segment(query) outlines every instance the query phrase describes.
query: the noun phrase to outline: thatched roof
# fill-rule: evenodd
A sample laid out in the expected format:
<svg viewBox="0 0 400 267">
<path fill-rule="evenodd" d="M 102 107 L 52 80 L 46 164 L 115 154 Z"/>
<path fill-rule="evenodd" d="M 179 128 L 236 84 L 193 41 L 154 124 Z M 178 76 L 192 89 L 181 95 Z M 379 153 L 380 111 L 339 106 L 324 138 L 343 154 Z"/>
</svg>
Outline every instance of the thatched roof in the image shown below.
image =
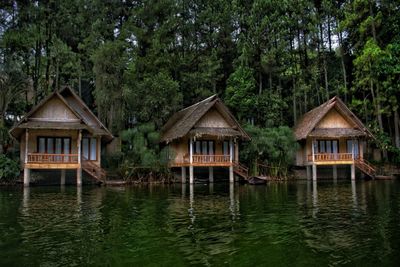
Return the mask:
<svg viewBox="0 0 400 267">
<path fill-rule="evenodd" d="M 373 138 L 372 134 L 357 117 L 344 103 L 339 97 L 336 96 L 326 102 L 303 115 L 294 128 L 294 134 L 297 140 L 305 139 L 309 136 L 318 137 L 346 137 L 364 136 Z M 334 109 L 340 114 L 349 122 L 354 126 L 353 129 L 331 128 L 323 128 L 315 129 L 318 124 L 330 110 Z"/>
<path fill-rule="evenodd" d="M 249 136 L 242 128 L 229 110 L 217 96 L 216 94 L 193 105 L 179 111 L 172 116 L 163 127 L 162 130 L 161 142 L 165 142 L 168 143 L 176 139 L 182 138 L 188 134 L 192 136 L 197 136 L 206 135 L 222 137 L 225 136 L 241 138 L 243 140 L 250 140 Z M 196 123 L 213 108 L 216 108 L 219 112 L 229 124 L 231 128 L 207 127 L 208 128 L 203 127 L 195 128 Z"/>
<path fill-rule="evenodd" d="M 103 136 L 107 142 L 113 139 L 113 137 L 111 133 L 90 110 L 84 102 L 77 96 L 73 90 L 68 87 L 64 87 L 61 91 L 55 91 L 44 99 L 38 104 L 28 113 L 23 117 L 21 121 L 10 130 L 10 134 L 16 138 L 18 138 L 24 131 L 24 129 L 69 129 L 76 130 L 81 129 L 86 130 L 92 134 Z M 56 121 L 35 121 L 31 116 L 53 98 L 60 99 L 70 111 L 78 118 L 76 122 Z"/>
</svg>

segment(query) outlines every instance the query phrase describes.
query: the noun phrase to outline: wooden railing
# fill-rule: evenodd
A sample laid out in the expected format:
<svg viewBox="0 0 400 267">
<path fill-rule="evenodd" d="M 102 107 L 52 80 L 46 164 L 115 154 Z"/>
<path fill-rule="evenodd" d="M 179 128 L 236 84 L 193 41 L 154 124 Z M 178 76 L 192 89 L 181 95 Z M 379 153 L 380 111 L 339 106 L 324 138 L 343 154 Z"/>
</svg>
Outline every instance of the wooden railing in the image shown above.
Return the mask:
<svg viewBox="0 0 400 267">
<path fill-rule="evenodd" d="M 78 163 L 78 154 L 56 154 L 36 153 L 28 153 L 28 163 L 74 163 Z"/>
<path fill-rule="evenodd" d="M 82 169 L 91 176 L 101 182 L 104 182 L 107 176 L 107 174 L 105 170 L 91 161 L 87 160 L 88 159 L 83 158 L 82 165 Z"/>
<path fill-rule="evenodd" d="M 193 162 L 194 164 L 199 163 L 229 163 L 230 161 L 230 156 L 228 155 L 193 155 Z"/>
<path fill-rule="evenodd" d="M 249 169 L 244 165 L 239 162 L 234 162 L 234 170 L 237 174 L 241 175 L 244 179 L 248 179 L 249 173 Z"/>
<path fill-rule="evenodd" d="M 366 160 L 362 159 L 359 159 L 355 160 L 356 167 L 366 174 L 370 176 L 370 177 L 374 177 L 376 174 L 376 170 L 373 165 Z"/>
<path fill-rule="evenodd" d="M 193 155 L 192 158 L 192 163 L 195 167 L 196 165 L 200 166 L 226 166 L 231 164 L 230 159 L 230 155 Z M 183 159 L 176 159 L 171 161 L 169 165 L 176 166 L 189 166 L 190 164 L 190 156 L 187 154 L 183 156 Z"/>
<path fill-rule="evenodd" d="M 314 158 L 313 160 L 313 155 L 308 155 L 308 161 L 348 161 L 353 160 L 353 154 L 351 153 L 317 153 L 319 154 L 314 154 Z M 354 155 L 356 160 L 357 157 L 358 159 L 358 155 Z"/>
</svg>

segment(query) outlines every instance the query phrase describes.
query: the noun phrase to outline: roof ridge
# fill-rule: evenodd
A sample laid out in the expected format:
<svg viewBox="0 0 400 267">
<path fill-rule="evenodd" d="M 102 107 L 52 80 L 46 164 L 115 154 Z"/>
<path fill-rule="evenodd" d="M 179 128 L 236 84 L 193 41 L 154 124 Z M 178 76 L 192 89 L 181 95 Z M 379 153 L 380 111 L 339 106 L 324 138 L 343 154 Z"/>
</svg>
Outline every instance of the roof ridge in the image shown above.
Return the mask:
<svg viewBox="0 0 400 267">
<path fill-rule="evenodd" d="M 213 94 L 215 95 L 210 95 L 212 96 L 208 97 L 207 98 L 193 104 L 189 106 L 178 111 L 178 112 L 183 111 L 196 106 L 202 104 L 203 102 L 210 101 L 213 99 L 211 98 L 218 97 L 218 95 L 217 94 Z"/>
</svg>

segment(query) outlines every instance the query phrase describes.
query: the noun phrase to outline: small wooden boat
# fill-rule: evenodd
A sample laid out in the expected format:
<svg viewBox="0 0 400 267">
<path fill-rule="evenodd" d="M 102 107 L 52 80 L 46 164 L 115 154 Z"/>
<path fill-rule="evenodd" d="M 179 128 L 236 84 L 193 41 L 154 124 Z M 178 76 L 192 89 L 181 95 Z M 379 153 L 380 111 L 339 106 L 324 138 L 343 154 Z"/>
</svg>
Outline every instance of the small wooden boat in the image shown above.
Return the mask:
<svg viewBox="0 0 400 267">
<path fill-rule="evenodd" d="M 256 185 L 266 184 L 267 180 L 266 177 L 258 176 L 253 176 L 249 178 L 248 181 L 249 184 Z"/>
</svg>

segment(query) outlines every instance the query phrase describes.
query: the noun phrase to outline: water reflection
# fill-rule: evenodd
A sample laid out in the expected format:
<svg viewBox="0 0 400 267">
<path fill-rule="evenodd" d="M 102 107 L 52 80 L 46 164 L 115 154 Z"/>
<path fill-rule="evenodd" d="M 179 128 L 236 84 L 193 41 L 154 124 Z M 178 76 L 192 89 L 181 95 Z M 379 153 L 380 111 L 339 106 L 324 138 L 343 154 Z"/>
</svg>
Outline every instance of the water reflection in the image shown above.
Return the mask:
<svg viewBox="0 0 400 267">
<path fill-rule="evenodd" d="M 313 217 L 316 217 L 316 213 L 317 214 L 319 209 L 318 208 L 318 194 L 317 185 L 317 181 L 314 180 L 313 183 L 312 187 L 313 191 L 312 199 L 313 203 Z"/>
<path fill-rule="evenodd" d="M 90 266 L 145 266 L 162 264 L 166 266 L 210 265 L 215 266 L 232 265 L 241 266 L 258 265 L 281 266 L 300 265 L 322 266 L 343 265 L 376 265 L 395 266 L 400 259 L 398 255 L 400 232 L 400 182 L 362 182 L 338 181 L 337 185 L 329 181 L 295 183 L 271 183 L 265 186 L 217 184 L 209 185 L 189 185 L 188 193 L 183 185 L 171 186 L 141 186 L 114 188 L 65 187 L 64 192 L 60 187 L 32 188 L 19 189 L 14 192 L 0 189 L 0 266 L 63 266 L 67 265 Z"/>
<path fill-rule="evenodd" d="M 357 196 L 356 188 L 356 184 L 355 180 L 351 180 L 351 188 L 352 196 L 353 206 L 354 210 L 357 210 L 358 209 Z"/>
</svg>

